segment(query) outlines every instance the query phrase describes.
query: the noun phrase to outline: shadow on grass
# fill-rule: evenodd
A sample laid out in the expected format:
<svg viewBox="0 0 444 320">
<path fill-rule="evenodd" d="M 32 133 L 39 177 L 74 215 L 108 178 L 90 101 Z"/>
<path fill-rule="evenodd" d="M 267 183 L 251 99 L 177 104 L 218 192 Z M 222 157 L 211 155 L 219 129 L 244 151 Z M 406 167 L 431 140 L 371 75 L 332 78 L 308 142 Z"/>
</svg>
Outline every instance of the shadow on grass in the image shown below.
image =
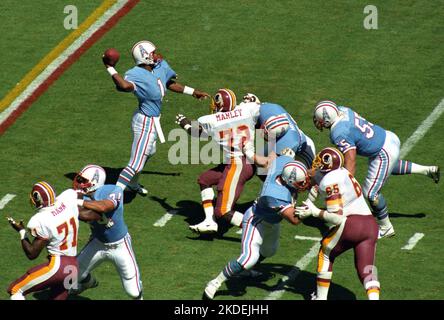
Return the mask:
<svg viewBox="0 0 444 320">
<path fill-rule="evenodd" d="M 422 213 L 411 214 L 397 213 L 389 213 L 389 217 L 392 218 L 418 218 L 416 219 L 425 218 L 426 216 L 426 214 Z"/>
<path fill-rule="evenodd" d="M 47 300 L 51 299 L 52 294 L 50 289 L 49 289 L 41 291 L 37 292 L 36 292 L 32 294 L 35 299 L 38 300 Z M 80 296 L 70 295 L 69 297 L 68 295 L 68 300 L 92 300 L 89 298 Z"/>
<path fill-rule="evenodd" d="M 160 204 L 163 209 L 168 212 L 185 217 L 185 221 L 190 225 L 194 225 L 200 223 L 204 218 L 204 213 L 200 202 L 189 200 L 182 200 L 177 202 L 175 207 L 167 202 L 168 198 L 162 198 L 155 196 L 149 196 L 150 199 Z M 240 242 L 240 238 L 227 236 L 225 235 L 231 228 L 235 227 L 224 220 L 218 220 L 218 231 L 213 234 L 199 234 L 193 233 L 192 236 L 187 236 L 187 238 L 191 240 L 212 241 L 216 239 L 226 240 L 227 241 Z M 252 205 L 253 201 L 240 204 L 235 206 L 235 210 L 243 213 Z"/>
<path fill-rule="evenodd" d="M 255 287 L 264 290 L 264 298 L 273 291 L 285 289 L 285 291 L 294 293 L 302 296 L 304 300 L 310 300 L 312 293 L 316 291 L 316 274 L 298 269 L 293 266 L 284 264 L 262 263 L 255 267 L 254 270 L 261 272 L 261 276 L 257 278 L 245 277 L 236 277 L 226 282 L 227 290 L 221 290 L 216 293 L 216 296 L 219 295 L 238 297 L 245 295 L 247 291 L 248 287 Z M 330 288 L 328 298 L 330 300 L 356 300 L 356 295 L 348 289 L 342 286 L 332 282 Z M 293 280 L 285 283 L 282 282 L 282 277 L 290 273 L 296 275 Z M 275 278 L 279 278 L 274 285 L 269 285 L 264 282 Z"/>
</svg>

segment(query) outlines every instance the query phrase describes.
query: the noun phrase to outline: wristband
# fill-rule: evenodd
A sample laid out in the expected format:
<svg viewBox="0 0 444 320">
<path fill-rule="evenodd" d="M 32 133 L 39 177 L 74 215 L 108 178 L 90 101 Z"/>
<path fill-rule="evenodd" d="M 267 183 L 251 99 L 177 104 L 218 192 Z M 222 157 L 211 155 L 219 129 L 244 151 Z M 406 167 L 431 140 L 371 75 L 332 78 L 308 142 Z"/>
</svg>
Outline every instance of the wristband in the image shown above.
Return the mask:
<svg viewBox="0 0 444 320">
<path fill-rule="evenodd" d="M 183 94 L 192 95 L 193 95 L 193 94 L 195 90 L 196 89 L 186 86 L 184 86 Z"/>
<path fill-rule="evenodd" d="M 108 73 L 112 76 L 118 73 L 115 69 L 116 68 L 109 66 L 111 67 L 107 67 L 107 69 Z"/>
<path fill-rule="evenodd" d="M 21 229 L 19 232 L 20 236 L 21 241 L 22 240 L 26 238 L 26 231 L 25 229 Z"/>
<path fill-rule="evenodd" d="M 84 201 L 83 199 L 78 199 L 77 201 L 77 205 L 81 207 L 83 207 Z"/>
</svg>

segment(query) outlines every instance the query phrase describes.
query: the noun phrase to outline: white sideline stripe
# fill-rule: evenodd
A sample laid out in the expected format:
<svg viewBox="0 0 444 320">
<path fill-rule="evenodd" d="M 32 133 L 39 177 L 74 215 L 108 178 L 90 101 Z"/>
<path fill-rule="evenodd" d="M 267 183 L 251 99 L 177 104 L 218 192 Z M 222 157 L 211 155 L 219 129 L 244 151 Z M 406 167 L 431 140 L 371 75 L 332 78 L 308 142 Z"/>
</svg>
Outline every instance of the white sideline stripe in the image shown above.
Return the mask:
<svg viewBox="0 0 444 320">
<path fill-rule="evenodd" d="M 304 240 L 319 241 L 323 239 L 319 237 L 315 237 L 301 236 L 297 235 L 296 234 L 295 239 L 300 240 Z"/>
<path fill-rule="evenodd" d="M 407 140 L 402 146 L 400 153 L 400 159 L 403 159 L 411 150 L 415 146 L 417 142 L 422 139 L 427 132 L 441 115 L 444 111 L 444 97 L 427 118 L 426 118 L 416 130 Z"/>
<path fill-rule="evenodd" d="M 11 194 L 6 194 L 0 201 L 0 210 L 1 210 L 17 195 Z"/>
<path fill-rule="evenodd" d="M 158 227 L 164 227 L 168 221 L 172 219 L 172 218 L 177 212 L 177 210 L 170 210 L 158 220 L 153 224 L 153 226 Z"/>
<path fill-rule="evenodd" d="M 416 233 L 410 238 L 405 246 L 400 249 L 404 250 L 412 250 L 416 245 L 424 236 L 426 234 L 420 233 Z"/>
<path fill-rule="evenodd" d="M 299 275 L 300 271 L 304 270 L 317 255 L 320 248 L 320 244 L 316 242 L 310 249 L 306 255 L 305 255 L 299 260 L 297 262 L 292 270 L 280 280 L 281 282 L 276 290 L 272 291 L 264 300 L 277 300 L 281 298 L 285 291 L 285 286 L 290 282 L 294 281 Z"/>
<path fill-rule="evenodd" d="M 127 0 L 119 0 L 112 6 L 80 36 L 42 71 L 28 86 L 19 96 L 15 98 L 8 108 L 3 111 L 0 115 L 0 124 L 7 119 L 9 115 L 17 109 L 23 101 L 27 99 L 46 79 L 86 41 L 115 14 L 127 3 Z"/>
</svg>

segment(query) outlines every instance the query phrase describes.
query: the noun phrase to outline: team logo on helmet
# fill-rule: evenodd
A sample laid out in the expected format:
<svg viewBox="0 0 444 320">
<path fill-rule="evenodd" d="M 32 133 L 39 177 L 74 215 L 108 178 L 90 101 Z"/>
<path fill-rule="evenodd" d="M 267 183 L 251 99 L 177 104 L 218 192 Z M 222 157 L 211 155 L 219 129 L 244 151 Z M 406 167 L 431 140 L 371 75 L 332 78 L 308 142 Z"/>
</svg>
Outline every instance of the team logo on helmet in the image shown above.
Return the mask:
<svg viewBox="0 0 444 320">
<path fill-rule="evenodd" d="M 106 176 L 106 172 L 102 167 L 95 165 L 87 165 L 78 173 L 74 179 L 73 184 L 74 189 L 83 193 L 89 193 L 93 192 L 105 184 Z"/>
<path fill-rule="evenodd" d="M 30 193 L 30 201 L 31 205 L 37 209 L 54 205 L 56 197 L 56 194 L 52 186 L 46 182 L 42 181 L 35 184 L 34 185 Z"/>
<path fill-rule="evenodd" d="M 212 113 L 221 112 L 225 112 L 233 110 L 236 106 L 237 102 L 235 93 L 232 90 L 224 88 L 225 89 L 219 89 L 216 94 L 212 97 L 210 104 L 210 112 Z"/>
<path fill-rule="evenodd" d="M 321 130 L 321 132 L 323 128 L 329 128 L 336 120 L 339 115 L 339 110 L 337 106 L 333 101 L 326 100 L 318 103 L 315 107 L 313 117 L 313 121 L 317 129 Z"/>
<path fill-rule="evenodd" d="M 321 172 L 326 173 L 339 168 L 343 167 L 344 163 L 344 158 L 342 153 L 338 149 L 330 147 L 327 147 L 318 153 L 313 161 L 312 168 Z"/>
<path fill-rule="evenodd" d="M 299 161 L 293 161 L 286 164 L 283 169 L 281 176 L 282 180 L 284 181 L 286 185 L 299 191 L 307 190 L 310 186 L 310 177 L 308 173 L 307 169 L 303 163 Z"/>
</svg>

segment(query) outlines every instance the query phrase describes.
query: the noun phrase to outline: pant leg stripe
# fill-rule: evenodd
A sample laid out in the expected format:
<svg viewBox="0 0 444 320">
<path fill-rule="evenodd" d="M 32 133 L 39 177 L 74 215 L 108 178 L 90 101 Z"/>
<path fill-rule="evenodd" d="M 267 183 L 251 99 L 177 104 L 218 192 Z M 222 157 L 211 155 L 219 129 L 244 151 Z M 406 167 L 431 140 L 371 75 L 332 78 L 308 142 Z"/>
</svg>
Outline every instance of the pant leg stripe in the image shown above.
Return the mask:
<svg viewBox="0 0 444 320">
<path fill-rule="evenodd" d="M 131 161 L 130 159 L 130 163 L 129 166 L 133 168 L 136 160 L 141 142 L 144 137 L 144 136 L 146 121 L 148 117 L 146 116 L 144 116 L 143 124 L 142 126 L 142 130 L 139 137 L 136 147 L 136 149 L 133 155 L 131 156 L 133 157 Z"/>
<path fill-rule="evenodd" d="M 139 163 L 137 167 L 136 172 L 137 172 L 142 169 L 141 166 L 143 167 L 145 160 L 142 159 L 145 157 L 146 157 L 146 151 L 148 147 L 151 144 L 150 139 L 151 141 L 151 136 L 153 133 L 152 128 L 153 130 L 153 125 L 154 121 L 152 118 L 150 121 L 150 128 L 147 137 L 142 153 L 141 152 Z"/>
</svg>

